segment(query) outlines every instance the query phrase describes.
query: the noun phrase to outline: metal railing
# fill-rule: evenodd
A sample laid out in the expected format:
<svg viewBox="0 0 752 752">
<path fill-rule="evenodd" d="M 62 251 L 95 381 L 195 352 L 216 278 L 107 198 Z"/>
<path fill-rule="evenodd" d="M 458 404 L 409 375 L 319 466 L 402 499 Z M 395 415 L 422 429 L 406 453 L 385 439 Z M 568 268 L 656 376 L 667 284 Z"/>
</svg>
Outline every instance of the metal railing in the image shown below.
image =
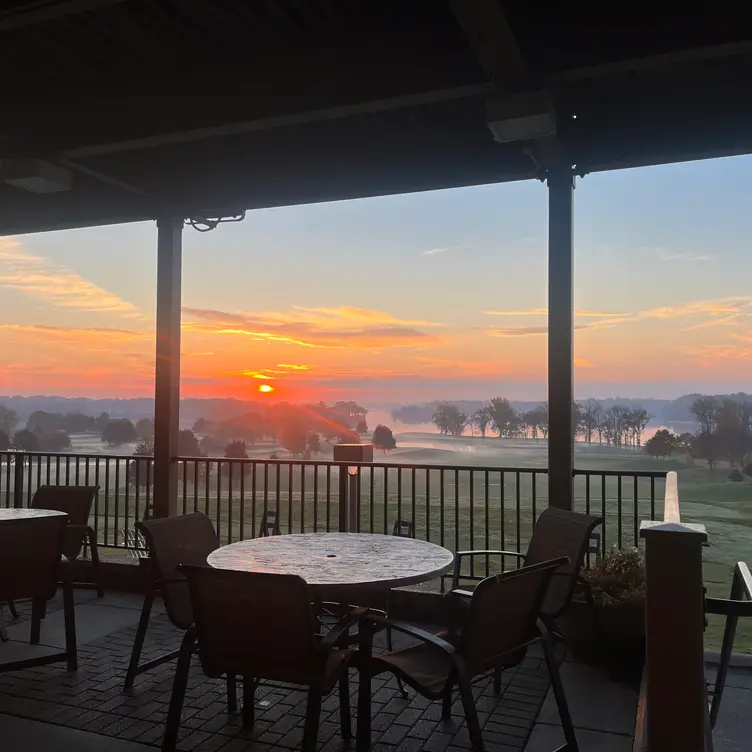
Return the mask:
<svg viewBox="0 0 752 752">
<path fill-rule="evenodd" d="M 512 468 L 457 465 L 400 464 L 396 462 L 375 462 L 355 467 L 357 530 L 390 534 L 396 520 L 409 521 L 415 536 L 451 548 L 498 548 L 520 551 L 527 545 L 537 516 L 548 504 L 548 477 L 545 468 Z M 211 458 L 177 458 L 179 486 L 178 512 L 203 511 L 213 520 L 222 544 L 257 536 L 268 512 L 275 512 L 282 533 L 343 530 L 349 487 L 346 464 L 327 461 Z M 0 506 L 28 506 L 37 487 L 44 484 L 83 484 L 100 486 L 90 520 L 101 546 L 123 549 L 140 549 L 134 523 L 150 515 L 153 496 L 153 458 L 147 457 L 25 452 L 1 452 L 0 457 Z M 602 553 L 612 546 L 638 546 L 640 519 L 655 519 L 656 500 L 662 497 L 666 473 L 577 470 L 574 477 L 576 510 L 602 515 L 606 521 L 598 534 L 597 546 Z"/>
</svg>

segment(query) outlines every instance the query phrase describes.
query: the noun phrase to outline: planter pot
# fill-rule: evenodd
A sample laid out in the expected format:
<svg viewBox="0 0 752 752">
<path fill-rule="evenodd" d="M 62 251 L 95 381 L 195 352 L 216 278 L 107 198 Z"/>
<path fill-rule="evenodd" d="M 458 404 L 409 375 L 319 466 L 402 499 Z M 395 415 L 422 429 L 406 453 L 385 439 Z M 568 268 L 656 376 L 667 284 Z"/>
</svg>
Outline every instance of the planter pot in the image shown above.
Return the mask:
<svg viewBox="0 0 752 752">
<path fill-rule="evenodd" d="M 607 606 L 592 605 L 575 598 L 565 613 L 557 621 L 560 630 L 571 650 L 574 659 L 587 665 L 600 666 L 614 681 L 625 682 L 638 688 L 645 659 L 644 602 L 617 603 Z"/>
<path fill-rule="evenodd" d="M 645 611 L 644 602 L 624 602 L 595 608 L 599 627 L 602 652 L 601 664 L 613 680 L 626 682 L 638 688 L 645 660 Z"/>
</svg>

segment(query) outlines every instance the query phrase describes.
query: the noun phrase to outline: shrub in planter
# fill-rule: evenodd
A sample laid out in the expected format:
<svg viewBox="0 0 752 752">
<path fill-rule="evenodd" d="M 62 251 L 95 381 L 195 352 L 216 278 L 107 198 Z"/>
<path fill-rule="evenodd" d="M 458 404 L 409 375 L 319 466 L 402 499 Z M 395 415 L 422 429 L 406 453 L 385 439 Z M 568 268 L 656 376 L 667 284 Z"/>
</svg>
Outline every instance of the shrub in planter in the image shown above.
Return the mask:
<svg viewBox="0 0 752 752">
<path fill-rule="evenodd" d="M 590 565 L 581 575 L 582 584 L 572 606 L 569 626 L 564 628 L 565 635 L 572 646 L 575 657 L 590 663 L 598 663 L 615 679 L 639 683 L 645 655 L 645 570 L 642 555 L 637 549 L 615 549 Z"/>
</svg>

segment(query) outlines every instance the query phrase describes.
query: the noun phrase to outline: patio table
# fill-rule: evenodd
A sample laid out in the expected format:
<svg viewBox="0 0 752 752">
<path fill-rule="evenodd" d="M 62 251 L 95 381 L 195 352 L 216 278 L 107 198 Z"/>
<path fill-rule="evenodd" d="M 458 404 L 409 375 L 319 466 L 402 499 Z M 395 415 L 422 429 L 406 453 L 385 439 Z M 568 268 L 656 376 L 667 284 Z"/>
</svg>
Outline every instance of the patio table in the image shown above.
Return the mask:
<svg viewBox="0 0 752 752">
<path fill-rule="evenodd" d="M 65 513 L 53 510 L 25 508 L 0 508 L 0 525 L 24 522 L 46 517 L 67 516 Z"/>
<path fill-rule="evenodd" d="M 374 534 L 340 533 L 315 533 L 311 534 L 291 534 L 253 539 L 223 546 L 212 553 L 207 560 L 210 566 L 221 569 L 299 575 L 312 589 L 321 588 L 339 593 L 362 587 L 388 589 L 419 583 L 438 577 L 450 571 L 454 560 L 453 552 L 435 544 L 416 539 Z"/>
</svg>

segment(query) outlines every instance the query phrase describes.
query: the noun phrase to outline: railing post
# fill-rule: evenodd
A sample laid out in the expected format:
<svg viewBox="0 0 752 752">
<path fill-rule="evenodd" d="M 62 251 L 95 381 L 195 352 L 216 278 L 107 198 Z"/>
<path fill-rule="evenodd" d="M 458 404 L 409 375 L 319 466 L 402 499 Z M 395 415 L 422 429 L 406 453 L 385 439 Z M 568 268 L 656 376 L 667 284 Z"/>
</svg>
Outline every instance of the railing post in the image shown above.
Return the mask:
<svg viewBox="0 0 752 752">
<path fill-rule="evenodd" d="M 23 508 L 24 482 L 25 454 L 22 452 L 15 452 L 13 456 L 15 457 L 14 471 L 14 482 L 13 505 L 16 508 Z"/>
<path fill-rule="evenodd" d="M 155 407 L 154 426 L 154 485 L 153 510 L 155 518 L 177 515 L 178 491 L 177 466 L 175 462 L 178 452 L 180 392 L 181 310 L 181 269 L 183 217 L 167 217 L 158 219 L 156 334 Z"/>
<path fill-rule="evenodd" d="M 666 485 L 666 509 L 664 521 L 642 522 L 640 535 L 645 540 L 646 604 L 647 749 L 651 751 L 678 750 L 685 752 L 703 752 L 706 748 L 708 713 L 704 668 L 704 635 L 705 623 L 702 563 L 702 544 L 708 539 L 703 525 L 681 523 L 675 472 L 668 475 Z"/>
<path fill-rule="evenodd" d="M 574 177 L 568 165 L 563 165 L 558 169 L 550 171 L 547 178 L 548 190 L 548 382 L 549 423 L 548 446 L 548 485 L 549 505 L 565 509 L 573 509 L 574 432 L 573 419 L 574 388 L 573 359 L 573 333 L 574 329 L 573 288 L 573 211 Z"/>
</svg>

